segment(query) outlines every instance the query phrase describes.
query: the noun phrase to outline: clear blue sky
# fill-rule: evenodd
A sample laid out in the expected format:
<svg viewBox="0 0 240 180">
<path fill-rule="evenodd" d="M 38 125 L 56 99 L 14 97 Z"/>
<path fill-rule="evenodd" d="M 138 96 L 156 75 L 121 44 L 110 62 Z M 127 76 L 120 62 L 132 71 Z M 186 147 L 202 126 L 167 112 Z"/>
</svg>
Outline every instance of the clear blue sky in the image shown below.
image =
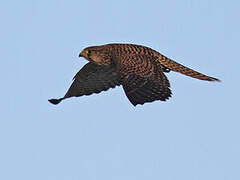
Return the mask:
<svg viewBox="0 0 240 180">
<path fill-rule="evenodd" d="M 239 115 L 240 87 L 239 82 L 240 22 L 239 1 L 207 0 L 176 0 L 154 1 L 128 0 L 110 1 L 77 0 L 73 1 L 53 0 L 24 1 L 2 1 L 0 9 L 1 26 L 0 31 L 1 66 L 0 77 L 1 82 L 0 125 L 0 179 L 5 180 L 144 180 L 240 180 L 240 119 Z M 112 42 L 133 43 L 146 45 L 181 63 L 204 73 L 221 79 L 223 83 L 211 83 L 194 79 L 172 72 L 167 75 L 171 83 L 173 97 L 167 102 L 155 102 L 134 108 L 126 98 L 121 87 L 116 88 L 100 94 L 69 99 L 56 106 L 51 105 L 47 99 L 64 95 L 75 73 L 87 62 L 82 58 L 78 58 L 78 54 L 85 46 L 98 45 Z"/>
</svg>

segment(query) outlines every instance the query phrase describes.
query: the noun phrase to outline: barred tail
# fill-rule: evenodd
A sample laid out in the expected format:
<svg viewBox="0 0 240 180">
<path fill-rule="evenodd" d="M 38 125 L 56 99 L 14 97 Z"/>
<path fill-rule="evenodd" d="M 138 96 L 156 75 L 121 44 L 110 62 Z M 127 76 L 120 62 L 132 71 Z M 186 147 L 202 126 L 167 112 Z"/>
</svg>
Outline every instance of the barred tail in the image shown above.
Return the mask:
<svg viewBox="0 0 240 180">
<path fill-rule="evenodd" d="M 164 56 L 162 56 L 160 60 L 159 58 L 160 63 L 167 68 L 176 72 L 178 72 L 191 77 L 202 80 L 211 81 L 216 81 L 220 82 L 220 80 L 216 78 L 208 76 L 193 70 L 178 63 Z"/>
</svg>

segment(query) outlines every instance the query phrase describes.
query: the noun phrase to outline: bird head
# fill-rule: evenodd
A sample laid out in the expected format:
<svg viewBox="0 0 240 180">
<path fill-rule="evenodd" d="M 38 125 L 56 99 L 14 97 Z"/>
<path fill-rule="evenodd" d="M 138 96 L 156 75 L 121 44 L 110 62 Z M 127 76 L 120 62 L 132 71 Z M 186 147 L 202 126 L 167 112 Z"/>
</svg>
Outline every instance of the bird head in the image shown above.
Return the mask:
<svg viewBox="0 0 240 180">
<path fill-rule="evenodd" d="M 79 57 L 83 57 L 88 60 L 91 60 L 91 55 L 92 57 L 93 53 L 92 49 L 88 47 L 88 48 L 83 49 L 83 50 L 80 52 Z"/>
<path fill-rule="evenodd" d="M 84 49 L 80 52 L 79 57 L 83 57 L 87 60 L 95 63 L 100 65 L 104 65 L 105 64 L 106 56 L 104 49 L 104 48 L 101 47 L 103 46 L 91 46 L 93 47 L 88 47 Z"/>
</svg>

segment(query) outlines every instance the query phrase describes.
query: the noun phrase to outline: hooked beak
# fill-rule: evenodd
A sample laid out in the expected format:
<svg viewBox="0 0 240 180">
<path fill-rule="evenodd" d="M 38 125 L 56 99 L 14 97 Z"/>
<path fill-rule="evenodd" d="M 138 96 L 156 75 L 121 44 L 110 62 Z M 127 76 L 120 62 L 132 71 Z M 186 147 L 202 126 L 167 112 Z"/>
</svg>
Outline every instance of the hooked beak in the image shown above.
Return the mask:
<svg viewBox="0 0 240 180">
<path fill-rule="evenodd" d="M 84 58 L 88 57 L 88 51 L 84 50 L 83 49 L 79 55 L 79 57 L 84 57 Z"/>
</svg>

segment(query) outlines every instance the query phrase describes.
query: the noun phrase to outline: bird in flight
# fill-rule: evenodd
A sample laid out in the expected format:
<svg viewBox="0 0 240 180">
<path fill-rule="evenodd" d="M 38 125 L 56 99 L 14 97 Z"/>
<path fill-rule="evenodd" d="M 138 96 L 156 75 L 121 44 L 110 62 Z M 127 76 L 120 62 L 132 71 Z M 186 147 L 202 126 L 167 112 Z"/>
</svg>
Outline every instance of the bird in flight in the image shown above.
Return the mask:
<svg viewBox="0 0 240 180">
<path fill-rule="evenodd" d="M 208 81 L 220 81 L 219 79 L 205 75 L 182 65 L 172 60 L 152 49 L 141 45 L 129 44 L 105 44 L 107 45 L 93 46 L 83 49 L 79 56 L 84 58 L 89 61 L 73 78 L 73 82 L 67 92 L 62 98 L 56 99 L 48 99 L 53 104 L 57 104 L 66 98 L 83 96 L 101 92 L 117 86 L 122 85 L 126 95 L 129 100 L 134 106 L 148 102 L 152 102 L 156 100 L 165 101 L 171 97 L 170 83 L 164 73 L 167 73 L 173 71 L 198 79 Z"/>
</svg>

